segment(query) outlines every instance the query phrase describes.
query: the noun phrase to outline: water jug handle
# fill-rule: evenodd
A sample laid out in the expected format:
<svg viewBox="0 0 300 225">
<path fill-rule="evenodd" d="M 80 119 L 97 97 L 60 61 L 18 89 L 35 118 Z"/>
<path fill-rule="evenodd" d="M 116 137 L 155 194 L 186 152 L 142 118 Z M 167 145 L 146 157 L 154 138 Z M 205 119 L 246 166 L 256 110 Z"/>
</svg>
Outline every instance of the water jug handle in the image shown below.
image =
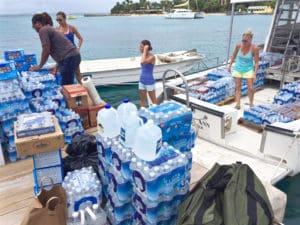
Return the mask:
<svg viewBox="0 0 300 225">
<path fill-rule="evenodd" d="M 144 125 L 144 120 L 143 119 L 139 117 L 139 120 L 140 126 Z"/>
</svg>

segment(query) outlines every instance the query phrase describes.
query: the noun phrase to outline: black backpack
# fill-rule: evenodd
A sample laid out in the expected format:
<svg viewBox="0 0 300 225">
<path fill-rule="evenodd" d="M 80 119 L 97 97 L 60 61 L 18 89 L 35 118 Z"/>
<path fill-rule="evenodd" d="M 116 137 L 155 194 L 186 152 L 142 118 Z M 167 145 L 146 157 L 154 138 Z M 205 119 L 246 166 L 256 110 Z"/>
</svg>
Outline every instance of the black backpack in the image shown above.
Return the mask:
<svg viewBox="0 0 300 225">
<path fill-rule="evenodd" d="M 263 185 L 248 165 L 237 163 L 230 165 L 223 165 L 215 164 L 213 168 L 205 174 L 188 194 L 180 206 L 177 221 L 177 225 L 270 225 L 274 224 L 274 215 L 267 194 Z"/>
</svg>

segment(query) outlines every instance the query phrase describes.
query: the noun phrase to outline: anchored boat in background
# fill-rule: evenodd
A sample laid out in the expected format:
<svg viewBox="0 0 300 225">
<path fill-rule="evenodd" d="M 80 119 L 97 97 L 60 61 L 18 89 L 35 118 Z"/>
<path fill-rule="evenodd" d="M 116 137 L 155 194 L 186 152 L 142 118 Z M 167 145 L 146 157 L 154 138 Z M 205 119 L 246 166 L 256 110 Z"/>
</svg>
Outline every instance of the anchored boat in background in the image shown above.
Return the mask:
<svg viewBox="0 0 300 225">
<path fill-rule="evenodd" d="M 203 12 L 193 12 L 192 10 L 186 9 L 173 9 L 171 12 L 166 14 L 165 18 L 170 19 L 190 19 L 203 18 L 205 17 L 205 13 Z"/>
<path fill-rule="evenodd" d="M 166 12 L 165 18 L 170 19 L 192 19 L 203 18 L 205 17 L 205 13 L 203 12 L 192 12 L 194 11 L 190 10 L 190 6 L 189 8 L 190 1 L 188 0 L 187 1 L 181 4 L 175 5 L 175 9 L 172 9 L 171 12 L 167 13 Z M 187 9 L 183 8 L 180 7 L 187 7 Z M 197 0 L 196 3 L 197 5 Z"/>
</svg>

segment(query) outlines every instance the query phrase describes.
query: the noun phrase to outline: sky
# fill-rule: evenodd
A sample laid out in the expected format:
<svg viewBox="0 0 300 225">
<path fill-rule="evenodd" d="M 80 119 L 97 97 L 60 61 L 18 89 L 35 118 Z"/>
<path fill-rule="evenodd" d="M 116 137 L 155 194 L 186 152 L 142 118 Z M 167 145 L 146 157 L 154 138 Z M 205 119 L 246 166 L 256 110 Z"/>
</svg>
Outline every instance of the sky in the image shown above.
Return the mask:
<svg viewBox="0 0 300 225">
<path fill-rule="evenodd" d="M 45 12 L 54 13 L 58 11 L 65 11 L 67 14 L 72 13 L 101 13 L 110 12 L 110 9 L 119 1 L 120 3 L 124 1 L 122 0 L 0 0 L 0 14 L 8 14 L 37 13 L 47 11 Z M 136 2 L 137 0 L 133 1 Z"/>
</svg>

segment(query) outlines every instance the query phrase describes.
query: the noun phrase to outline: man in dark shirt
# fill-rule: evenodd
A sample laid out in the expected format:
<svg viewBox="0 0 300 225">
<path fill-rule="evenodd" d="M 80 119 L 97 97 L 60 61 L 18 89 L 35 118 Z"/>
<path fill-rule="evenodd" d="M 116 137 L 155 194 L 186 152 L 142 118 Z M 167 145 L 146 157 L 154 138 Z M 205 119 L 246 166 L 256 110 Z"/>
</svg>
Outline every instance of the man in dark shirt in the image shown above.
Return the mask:
<svg viewBox="0 0 300 225">
<path fill-rule="evenodd" d="M 57 62 L 59 71 L 62 77 L 62 85 L 73 84 L 74 79 L 74 75 L 81 61 L 81 57 L 79 52 L 75 46 L 64 36 L 65 35 L 52 27 L 52 20 L 50 16 L 46 13 L 36 14 L 32 17 L 32 26 L 39 34 L 42 46 L 42 54 L 41 59 L 39 65 L 31 67 L 30 70 L 36 70 L 41 69 L 48 59 L 49 55 Z"/>
</svg>

